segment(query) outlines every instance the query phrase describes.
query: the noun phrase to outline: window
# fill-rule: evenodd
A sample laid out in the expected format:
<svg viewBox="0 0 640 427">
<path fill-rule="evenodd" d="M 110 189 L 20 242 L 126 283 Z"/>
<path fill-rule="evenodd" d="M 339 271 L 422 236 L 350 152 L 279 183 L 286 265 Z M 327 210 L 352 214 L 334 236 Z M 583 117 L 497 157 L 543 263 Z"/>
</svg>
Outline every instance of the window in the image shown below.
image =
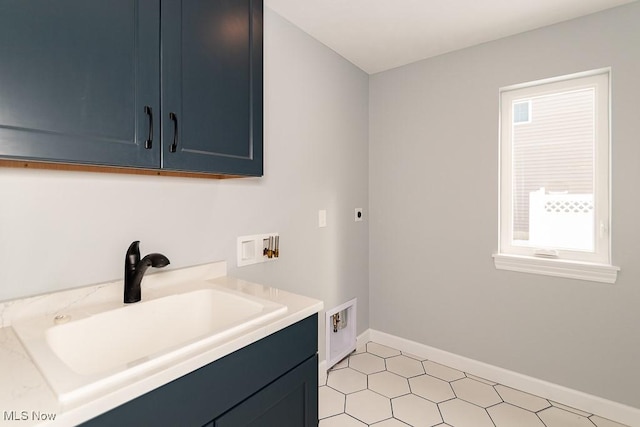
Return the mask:
<svg viewBox="0 0 640 427">
<path fill-rule="evenodd" d="M 518 102 L 513 104 L 513 124 L 526 123 L 530 123 L 531 109 L 531 100 L 526 100 L 528 101 L 524 101 Z"/>
<path fill-rule="evenodd" d="M 610 234 L 609 155 L 610 147 L 609 70 L 594 71 L 502 88 L 500 92 L 500 220 L 499 254 L 494 255 L 497 268 L 608 282 L 615 281 L 617 268 L 610 265 Z"/>
</svg>

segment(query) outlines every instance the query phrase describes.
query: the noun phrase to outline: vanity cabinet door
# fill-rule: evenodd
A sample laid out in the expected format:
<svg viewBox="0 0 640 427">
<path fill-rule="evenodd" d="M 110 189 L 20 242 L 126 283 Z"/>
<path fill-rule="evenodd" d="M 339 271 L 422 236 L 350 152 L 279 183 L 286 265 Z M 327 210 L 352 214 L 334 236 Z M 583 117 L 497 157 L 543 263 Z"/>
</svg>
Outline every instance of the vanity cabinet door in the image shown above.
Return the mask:
<svg viewBox="0 0 640 427">
<path fill-rule="evenodd" d="M 267 426 L 290 427 L 317 427 L 318 421 L 318 376 L 317 371 L 318 361 L 316 355 L 303 363 L 279 379 L 264 388 L 214 421 L 213 427 L 254 427 Z"/>
<path fill-rule="evenodd" d="M 159 0 L 3 0 L 0 6 L 0 158 L 139 167 L 160 167 L 159 118 L 154 117 L 153 142 L 146 144 L 150 134 L 151 114 L 159 114 L 159 29 L 160 9 Z"/>
<path fill-rule="evenodd" d="M 261 176 L 263 171 L 262 50 L 262 0 L 162 0 L 162 66 L 163 144 L 162 169 L 242 175 Z"/>
</svg>

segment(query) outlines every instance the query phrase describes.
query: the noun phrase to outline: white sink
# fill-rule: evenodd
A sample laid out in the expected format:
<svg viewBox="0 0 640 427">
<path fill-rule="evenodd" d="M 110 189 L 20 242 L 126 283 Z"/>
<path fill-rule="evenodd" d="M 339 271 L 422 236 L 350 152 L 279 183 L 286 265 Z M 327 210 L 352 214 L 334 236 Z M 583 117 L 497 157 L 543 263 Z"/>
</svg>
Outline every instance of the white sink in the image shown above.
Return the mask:
<svg viewBox="0 0 640 427">
<path fill-rule="evenodd" d="M 129 305 L 124 305 L 90 315 L 81 312 L 68 315 L 69 321 L 61 324 L 51 316 L 12 325 L 14 329 L 37 365 L 61 401 L 68 402 L 91 393 L 116 385 L 127 379 L 169 364 L 180 358 L 217 343 L 232 335 L 287 312 L 286 306 L 252 296 L 225 290 L 207 288 L 173 295 Z"/>
</svg>

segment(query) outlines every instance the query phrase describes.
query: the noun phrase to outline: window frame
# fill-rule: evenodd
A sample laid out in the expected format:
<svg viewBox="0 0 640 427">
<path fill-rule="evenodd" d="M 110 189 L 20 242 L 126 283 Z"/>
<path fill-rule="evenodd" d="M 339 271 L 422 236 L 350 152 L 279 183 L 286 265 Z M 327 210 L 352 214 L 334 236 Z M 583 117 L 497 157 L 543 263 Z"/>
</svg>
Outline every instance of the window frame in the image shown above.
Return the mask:
<svg viewBox="0 0 640 427">
<path fill-rule="evenodd" d="M 615 282 L 618 268 L 611 265 L 611 75 L 611 68 L 594 70 L 504 87 L 499 89 L 499 202 L 498 253 L 493 255 L 496 268 L 611 283 Z M 595 91 L 595 120 L 594 175 L 594 251 L 563 250 L 529 246 L 514 245 L 513 233 L 514 229 L 512 135 L 513 129 L 520 124 L 514 122 L 514 102 L 524 102 L 541 96 L 593 87 Z"/>
</svg>

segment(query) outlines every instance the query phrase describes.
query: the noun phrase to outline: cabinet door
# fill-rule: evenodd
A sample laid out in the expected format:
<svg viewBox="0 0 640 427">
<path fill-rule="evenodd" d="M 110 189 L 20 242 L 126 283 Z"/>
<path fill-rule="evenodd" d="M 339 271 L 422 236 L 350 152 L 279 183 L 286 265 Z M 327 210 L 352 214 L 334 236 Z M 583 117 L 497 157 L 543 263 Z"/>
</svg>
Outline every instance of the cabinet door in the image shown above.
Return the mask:
<svg viewBox="0 0 640 427">
<path fill-rule="evenodd" d="M 150 118 L 145 111 L 147 105 L 153 114 L 159 114 L 159 0 L 3 0 L 0 6 L 0 157 L 48 161 L 145 167 L 159 167 L 160 156 L 159 120 L 155 120 L 156 136 L 149 149 L 144 147 L 149 135 Z"/>
<path fill-rule="evenodd" d="M 262 120 L 262 0 L 162 0 L 162 66 L 163 142 L 162 167 L 166 169 L 258 176 L 262 175 Z"/>
<path fill-rule="evenodd" d="M 214 427 L 262 427 L 267 426 L 290 427 L 318 427 L 318 387 L 317 356 L 314 356 L 235 407 L 214 421 Z"/>
</svg>

